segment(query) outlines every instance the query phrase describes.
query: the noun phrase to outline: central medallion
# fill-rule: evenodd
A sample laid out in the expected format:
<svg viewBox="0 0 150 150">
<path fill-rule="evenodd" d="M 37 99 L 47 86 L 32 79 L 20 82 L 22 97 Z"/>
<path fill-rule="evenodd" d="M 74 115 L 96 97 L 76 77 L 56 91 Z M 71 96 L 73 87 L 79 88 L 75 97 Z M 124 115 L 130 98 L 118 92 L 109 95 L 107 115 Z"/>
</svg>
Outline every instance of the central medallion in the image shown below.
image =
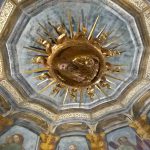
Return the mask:
<svg viewBox="0 0 150 150">
<path fill-rule="evenodd" d="M 52 91 L 49 95 L 54 94 L 56 95 L 63 91 L 64 96 L 63 105 L 65 102 L 68 95 L 69 99 L 77 102 L 82 103 L 82 95 L 86 93 L 90 98 L 92 100 L 95 94 L 95 89 L 97 89 L 102 93 L 107 96 L 107 93 L 103 90 L 106 88 L 111 90 L 110 84 L 111 82 L 106 77 L 112 78 L 116 80 L 122 80 L 111 75 L 116 72 L 121 72 L 120 65 L 116 64 L 112 64 L 107 60 L 111 57 L 115 57 L 121 55 L 122 52 L 117 50 L 108 48 L 111 43 L 108 43 L 107 41 L 111 32 L 105 32 L 106 25 L 95 35 L 95 29 L 100 16 L 97 17 L 91 28 L 89 32 L 86 26 L 79 19 L 78 23 L 73 23 L 73 18 L 69 12 L 68 17 L 69 28 L 65 25 L 64 21 L 60 23 L 62 24 L 54 26 L 49 20 L 48 23 L 49 27 L 54 31 L 56 35 L 53 35 L 51 31 L 46 27 L 39 23 L 39 26 L 44 30 L 44 35 L 39 34 L 40 38 L 36 40 L 37 46 L 24 47 L 27 49 L 39 53 L 32 59 L 32 63 L 38 64 L 39 68 L 32 70 L 25 71 L 25 73 L 31 74 L 32 73 L 36 73 L 38 74 L 35 78 L 42 81 L 37 85 L 40 85 L 48 81 L 50 82 L 43 88 L 38 93 L 43 93 L 52 87 Z"/>
<path fill-rule="evenodd" d="M 63 84 L 70 86 L 79 88 L 80 87 L 84 87 L 88 86 L 93 85 L 99 82 L 105 69 L 105 61 L 102 54 L 101 50 L 94 46 L 85 39 L 80 39 L 80 38 L 77 40 L 67 40 L 62 44 L 53 48 L 53 53 L 48 57 L 47 64 L 48 64 L 50 68 L 49 73 Z"/>
</svg>

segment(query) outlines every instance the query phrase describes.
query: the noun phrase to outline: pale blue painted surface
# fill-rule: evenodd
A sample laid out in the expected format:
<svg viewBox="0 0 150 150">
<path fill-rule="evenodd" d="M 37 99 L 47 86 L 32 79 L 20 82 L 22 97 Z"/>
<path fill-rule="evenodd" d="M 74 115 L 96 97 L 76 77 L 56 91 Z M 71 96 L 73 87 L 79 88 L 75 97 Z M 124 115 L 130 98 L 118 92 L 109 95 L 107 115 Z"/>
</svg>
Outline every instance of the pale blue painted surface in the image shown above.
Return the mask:
<svg viewBox="0 0 150 150">
<path fill-rule="evenodd" d="M 1 6 L 4 0 L 0 0 L 0 6 Z"/>
<path fill-rule="evenodd" d="M 87 142 L 85 138 L 80 136 L 71 136 L 69 137 L 65 137 L 61 139 L 59 144 L 58 145 L 56 150 L 69 150 L 69 146 L 73 144 L 76 145 L 77 149 L 78 150 L 89 150 L 89 148 Z"/>
</svg>

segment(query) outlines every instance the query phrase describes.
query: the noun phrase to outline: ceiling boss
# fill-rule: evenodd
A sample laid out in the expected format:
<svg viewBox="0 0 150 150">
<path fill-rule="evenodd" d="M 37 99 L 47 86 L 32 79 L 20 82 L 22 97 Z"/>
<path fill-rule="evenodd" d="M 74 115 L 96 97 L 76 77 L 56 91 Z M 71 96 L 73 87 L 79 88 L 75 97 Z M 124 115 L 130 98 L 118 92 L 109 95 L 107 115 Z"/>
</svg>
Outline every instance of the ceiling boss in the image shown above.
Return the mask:
<svg viewBox="0 0 150 150">
<path fill-rule="evenodd" d="M 50 28 L 52 28 L 56 33 L 58 37 L 52 35 L 48 28 L 39 23 L 40 26 L 43 30 L 46 36 L 40 35 L 40 38 L 35 41 L 43 47 L 43 49 L 36 47 L 24 47 L 27 49 L 41 54 L 32 58 L 32 63 L 40 64 L 44 67 L 39 68 L 35 70 L 29 70 L 25 73 L 37 73 L 38 75 L 36 78 L 41 81 L 39 85 L 47 81 L 50 81 L 44 88 L 39 91 L 40 94 L 44 92 L 52 87 L 52 92 L 49 94 L 59 94 L 63 89 L 64 93 L 63 105 L 65 104 L 67 96 L 72 100 L 76 102 L 82 103 L 83 93 L 87 92 L 86 93 L 90 98 L 92 100 L 95 94 L 95 90 L 96 88 L 105 95 L 107 95 L 103 88 L 111 89 L 111 83 L 106 77 L 112 78 L 117 80 L 121 80 L 111 75 L 116 72 L 121 72 L 120 65 L 116 64 L 112 64 L 107 61 L 110 57 L 115 57 L 121 55 L 122 52 L 112 49 L 106 48 L 112 43 L 107 43 L 107 39 L 111 33 L 106 33 L 105 30 L 106 26 L 101 29 L 97 36 L 94 36 L 96 26 L 99 20 L 99 15 L 96 19 L 92 26 L 90 32 L 80 19 L 77 23 L 73 23 L 73 18 L 70 11 L 68 14 L 68 18 L 69 28 L 66 27 L 65 23 L 62 22 L 61 25 L 55 26 L 49 22 L 48 23 Z"/>
</svg>

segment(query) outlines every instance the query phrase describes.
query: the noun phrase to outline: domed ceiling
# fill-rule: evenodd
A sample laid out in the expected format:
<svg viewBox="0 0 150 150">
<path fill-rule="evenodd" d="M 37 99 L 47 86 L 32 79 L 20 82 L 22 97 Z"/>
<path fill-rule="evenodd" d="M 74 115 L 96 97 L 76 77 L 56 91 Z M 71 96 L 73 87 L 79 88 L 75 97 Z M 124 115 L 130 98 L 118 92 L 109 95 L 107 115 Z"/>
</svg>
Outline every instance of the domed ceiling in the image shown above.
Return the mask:
<svg viewBox="0 0 150 150">
<path fill-rule="evenodd" d="M 18 21 L 7 43 L 8 54 L 11 64 L 10 68 L 12 77 L 28 94 L 32 98 L 34 98 L 34 102 L 38 101 L 42 101 L 48 104 L 52 104 L 51 103 L 60 109 L 65 108 L 79 107 L 78 102 L 74 102 L 70 101 L 70 97 L 68 95 L 65 103 L 63 106 L 63 91 L 56 96 L 51 94 L 52 92 L 53 86 L 43 92 L 44 93 L 38 94 L 38 93 L 44 86 L 48 85 L 49 81 L 47 81 L 39 85 L 40 82 L 35 76 L 39 75 L 35 73 L 29 74 L 25 74 L 25 71 L 30 70 L 34 70 L 41 67 L 31 63 L 32 57 L 38 55 L 38 56 L 42 54 L 30 51 L 24 47 L 30 46 L 42 48 L 36 41 L 44 32 L 39 23 L 49 29 L 49 30 L 53 35 L 52 27 L 49 27 L 49 21 L 55 26 L 59 26 L 62 17 L 67 28 L 69 28 L 67 13 L 70 9 L 71 11 L 74 23 L 74 29 L 77 28 L 78 17 L 82 17 L 82 21 L 86 24 L 86 26 L 89 31 L 97 16 L 100 18 L 98 22 L 94 33 L 95 37 L 105 26 L 104 32 L 111 32 L 106 44 L 103 46 L 107 46 L 110 49 L 114 49 L 114 47 L 124 53 L 120 56 L 107 58 L 108 62 L 110 62 L 117 65 L 121 64 L 123 71 L 120 73 L 114 72 L 114 78 L 108 77 L 108 81 L 111 85 L 111 89 L 104 88 L 105 94 L 103 92 L 99 92 L 98 89 L 94 89 L 96 93 L 91 101 L 87 95 L 83 90 L 83 98 L 81 107 L 86 108 L 92 108 L 102 103 L 105 103 L 109 101 L 112 101 L 118 97 L 126 87 L 134 81 L 138 76 L 139 67 L 142 54 L 143 50 L 143 45 L 133 16 L 126 12 L 120 7 L 116 6 L 115 4 L 111 5 L 112 4 L 107 5 L 103 2 L 98 1 L 93 3 L 67 1 L 69 2 L 49 2 L 45 3 L 44 1 L 40 3 L 34 4 L 23 9 L 23 12 Z M 35 5 L 37 5 L 37 9 L 35 11 Z"/>
<path fill-rule="evenodd" d="M 0 70 L 0 92 L 3 103 L 7 109 L 0 109 L 5 115 L 15 118 L 17 123 L 23 123 L 18 118 L 28 121 L 33 117 L 34 123 L 30 123 L 30 128 L 37 130 L 47 128 L 49 124 L 53 132 L 57 131 L 59 133 L 72 130 L 72 126 L 78 129 L 83 129 L 84 133 L 89 128 L 95 130 L 107 129 L 107 133 L 113 130 L 127 125 L 127 117 L 131 116 L 135 117 L 142 114 L 147 114 L 150 108 L 149 92 L 150 86 L 150 68 L 149 49 L 150 43 L 149 39 L 150 33 L 150 6 L 148 1 L 140 0 L 91 0 L 93 1 L 85 0 L 76 1 L 70 0 L 30 0 L 26 1 L 16 0 L 8 0 L 3 3 L 0 18 L 0 36 L 1 42 L 0 47 L 1 51 Z M 67 123 L 68 129 L 64 128 Z"/>
</svg>

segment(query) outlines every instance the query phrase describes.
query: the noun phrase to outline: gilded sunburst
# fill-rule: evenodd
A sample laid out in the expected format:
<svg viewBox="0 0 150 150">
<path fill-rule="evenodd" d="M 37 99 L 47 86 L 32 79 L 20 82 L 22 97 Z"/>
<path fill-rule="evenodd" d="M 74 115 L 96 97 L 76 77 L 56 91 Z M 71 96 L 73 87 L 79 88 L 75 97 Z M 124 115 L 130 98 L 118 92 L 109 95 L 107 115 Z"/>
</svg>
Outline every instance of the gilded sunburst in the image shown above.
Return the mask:
<svg viewBox="0 0 150 150">
<path fill-rule="evenodd" d="M 105 32 L 106 25 L 103 27 L 95 37 L 95 29 L 99 20 L 99 15 L 96 19 L 92 26 L 90 32 L 84 24 L 80 19 L 76 24 L 72 22 L 73 17 L 72 17 L 71 13 L 68 13 L 69 30 L 63 22 L 59 25 L 54 26 L 48 21 L 49 29 L 39 22 L 39 26 L 43 29 L 45 36 L 39 34 L 40 38 L 35 41 L 43 47 L 43 49 L 36 47 L 30 46 L 24 48 L 41 54 L 32 58 L 32 63 L 37 64 L 41 64 L 43 67 L 33 70 L 24 71 L 29 74 L 35 73 L 39 73 L 35 78 L 41 81 L 38 85 L 40 85 L 48 81 L 50 82 L 38 92 L 41 93 L 52 88 L 52 92 L 49 94 L 59 94 L 63 89 L 64 93 L 63 104 L 65 104 L 67 96 L 69 96 L 71 100 L 77 102 L 82 103 L 83 93 L 87 93 L 91 100 L 92 100 L 95 94 L 95 89 L 97 89 L 106 96 L 105 88 L 111 89 L 111 81 L 107 77 L 118 80 L 122 80 L 112 75 L 116 72 L 120 73 L 122 70 L 121 65 L 117 64 L 112 64 L 108 61 L 110 57 L 115 57 L 120 56 L 122 52 L 118 50 L 116 50 L 117 46 L 112 49 L 107 48 L 114 42 L 114 38 L 109 44 L 107 41 L 111 33 L 112 32 Z M 57 37 L 52 35 L 49 28 L 53 28 L 57 35 Z M 76 25 L 76 31 L 74 30 Z"/>
</svg>

